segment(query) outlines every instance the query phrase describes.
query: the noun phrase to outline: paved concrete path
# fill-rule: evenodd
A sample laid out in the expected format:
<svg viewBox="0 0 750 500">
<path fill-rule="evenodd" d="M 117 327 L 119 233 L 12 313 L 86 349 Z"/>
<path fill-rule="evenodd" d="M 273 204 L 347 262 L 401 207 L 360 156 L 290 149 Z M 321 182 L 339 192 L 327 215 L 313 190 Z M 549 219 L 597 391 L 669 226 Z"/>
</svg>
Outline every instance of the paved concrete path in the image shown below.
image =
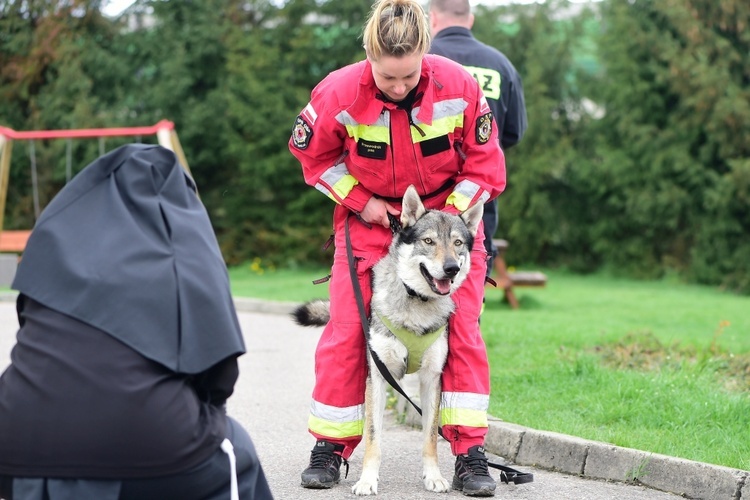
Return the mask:
<svg viewBox="0 0 750 500">
<path fill-rule="evenodd" d="M 287 315 L 275 313 L 239 312 L 248 351 L 240 360 L 241 376 L 228 405 L 229 413 L 243 423 L 253 439 L 276 500 L 290 500 L 356 498 L 350 491 L 361 470 L 363 446 L 358 447 L 351 459 L 348 477 L 332 490 L 307 490 L 300 487 L 300 472 L 306 467 L 314 440 L 307 432 L 307 417 L 314 378 L 313 355 L 320 330 L 297 327 Z M 535 473 L 535 482 L 522 486 L 499 484 L 495 498 L 511 500 L 675 500 L 682 497 L 634 485 L 594 480 L 522 466 L 517 468 Z M 385 500 L 466 498 L 457 492 L 442 494 L 426 492 L 421 485 L 420 447 L 421 443 L 420 431 L 397 423 L 391 414 L 387 420 L 378 498 Z M 13 301 L 0 299 L 0 372 L 8 365 L 18 326 Z M 441 470 L 447 479 L 451 480 L 454 461 L 446 442 L 441 440 L 439 449 Z"/>
</svg>

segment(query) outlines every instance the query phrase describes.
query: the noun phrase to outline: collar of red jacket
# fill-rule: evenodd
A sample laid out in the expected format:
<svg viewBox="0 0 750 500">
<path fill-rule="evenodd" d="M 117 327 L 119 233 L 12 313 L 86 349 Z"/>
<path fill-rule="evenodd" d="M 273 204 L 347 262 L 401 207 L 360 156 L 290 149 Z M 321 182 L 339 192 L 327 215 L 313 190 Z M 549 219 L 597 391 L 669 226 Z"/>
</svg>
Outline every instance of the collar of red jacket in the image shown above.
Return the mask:
<svg viewBox="0 0 750 500">
<path fill-rule="evenodd" d="M 370 125 L 376 122 L 384 107 L 392 106 L 374 97 L 379 91 L 372 75 L 372 66 L 366 59 L 362 65 L 362 70 L 359 81 L 357 95 L 354 101 L 346 111 L 359 123 Z M 433 117 L 433 105 L 435 101 L 435 92 L 442 86 L 435 81 L 433 76 L 434 72 L 433 66 L 437 57 L 429 54 L 422 59 L 421 77 L 417 87 L 419 92 L 423 93 L 421 100 L 418 105 L 419 109 L 416 117 L 420 122 L 431 125 Z"/>
</svg>

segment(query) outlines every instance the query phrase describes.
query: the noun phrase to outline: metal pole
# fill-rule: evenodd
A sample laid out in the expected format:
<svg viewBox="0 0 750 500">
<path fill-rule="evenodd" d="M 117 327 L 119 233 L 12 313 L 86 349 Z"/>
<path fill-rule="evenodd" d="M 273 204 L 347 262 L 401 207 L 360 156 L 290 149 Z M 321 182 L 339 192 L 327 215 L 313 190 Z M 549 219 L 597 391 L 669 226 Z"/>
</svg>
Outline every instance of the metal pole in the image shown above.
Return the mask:
<svg viewBox="0 0 750 500">
<path fill-rule="evenodd" d="M 35 141 L 31 139 L 29 148 L 30 148 L 31 171 L 32 183 L 32 190 L 34 209 L 35 216 L 35 220 L 39 218 L 40 212 L 38 189 L 38 185 L 37 168 L 35 150 Z"/>
<path fill-rule="evenodd" d="M 13 142 L 12 139 L 0 134 L 0 231 L 2 231 L 4 220 L 5 207 L 6 203 L 9 180 L 10 168 L 10 162 Z"/>
<path fill-rule="evenodd" d="M 72 143 L 71 139 L 67 139 L 66 144 L 66 183 L 70 181 L 72 177 Z"/>
</svg>

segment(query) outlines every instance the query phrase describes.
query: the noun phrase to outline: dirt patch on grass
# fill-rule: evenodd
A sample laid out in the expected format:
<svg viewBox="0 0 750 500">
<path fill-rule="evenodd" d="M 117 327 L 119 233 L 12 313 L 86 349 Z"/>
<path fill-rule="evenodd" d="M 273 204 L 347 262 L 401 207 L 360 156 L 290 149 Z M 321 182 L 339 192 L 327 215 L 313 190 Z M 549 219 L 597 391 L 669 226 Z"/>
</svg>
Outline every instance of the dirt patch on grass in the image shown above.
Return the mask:
<svg viewBox="0 0 750 500">
<path fill-rule="evenodd" d="M 736 354 L 718 345 L 718 338 L 726 325 L 720 325 L 710 346 L 702 349 L 694 346 L 684 346 L 677 342 L 667 345 L 662 342 L 650 331 L 635 332 L 629 334 L 617 342 L 595 346 L 593 350 L 600 358 L 605 366 L 617 369 L 627 369 L 640 371 L 685 370 L 713 373 L 720 384 L 730 391 L 750 392 L 750 353 Z"/>
</svg>

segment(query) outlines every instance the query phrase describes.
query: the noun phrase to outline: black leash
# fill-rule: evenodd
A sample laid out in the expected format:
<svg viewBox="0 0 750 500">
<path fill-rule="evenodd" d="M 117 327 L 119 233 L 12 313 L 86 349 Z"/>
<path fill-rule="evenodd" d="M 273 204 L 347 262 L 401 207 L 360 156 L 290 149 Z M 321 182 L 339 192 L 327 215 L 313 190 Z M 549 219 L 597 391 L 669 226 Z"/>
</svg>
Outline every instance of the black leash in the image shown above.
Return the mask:
<svg viewBox="0 0 750 500">
<path fill-rule="evenodd" d="M 367 346 L 374 363 L 387 382 L 413 406 L 421 417 L 422 411 L 420 407 L 412 401 L 394 378 L 383 362 L 371 348 L 369 342 L 370 338 L 369 323 L 367 316 L 363 297 L 356 272 L 356 260 L 354 256 L 350 238 L 349 223 L 349 217 L 347 217 L 345 223 L 346 248 L 350 275 Z M 511 482 L 515 484 L 521 484 L 533 482 L 533 474 L 522 472 L 506 466 L 488 461 L 488 466 L 497 469 L 501 471 L 501 481 L 507 484 Z M 442 432 L 442 427 L 438 426 L 438 434 L 445 439 L 448 440 Z M 389 215 L 392 232 L 394 229 L 394 225 L 393 218 Z"/>
</svg>

